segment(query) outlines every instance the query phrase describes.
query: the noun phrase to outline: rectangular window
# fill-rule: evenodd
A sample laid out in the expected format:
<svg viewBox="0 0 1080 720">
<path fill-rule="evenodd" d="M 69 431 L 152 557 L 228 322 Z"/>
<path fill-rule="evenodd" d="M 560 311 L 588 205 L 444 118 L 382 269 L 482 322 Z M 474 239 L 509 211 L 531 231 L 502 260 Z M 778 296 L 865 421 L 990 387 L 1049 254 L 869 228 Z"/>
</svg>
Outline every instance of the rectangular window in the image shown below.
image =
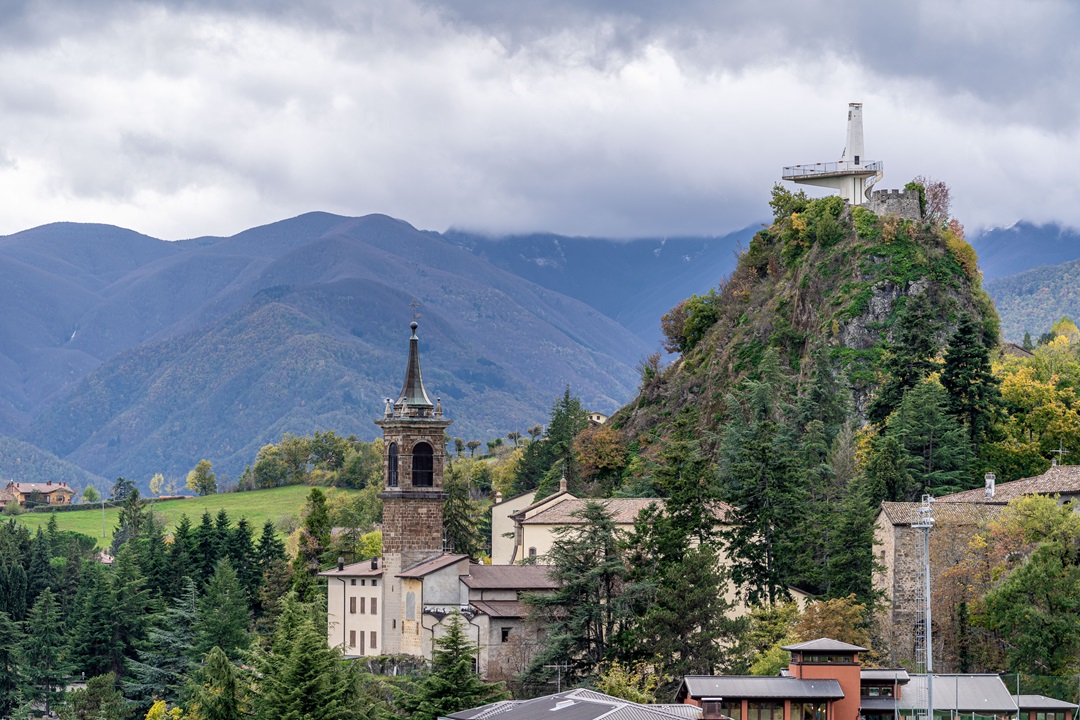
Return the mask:
<svg viewBox="0 0 1080 720">
<path fill-rule="evenodd" d="M 365 606 L 366 602 L 366 598 L 362 597 L 360 599 L 360 611 L 361 615 L 366 613 Z"/>
<path fill-rule="evenodd" d="M 356 646 L 356 630 L 349 630 L 349 646 L 355 648 Z"/>
<path fill-rule="evenodd" d="M 373 597 L 371 601 L 370 607 L 372 616 L 377 614 L 377 598 Z"/>
<path fill-rule="evenodd" d="M 361 586 L 365 586 L 366 584 L 366 580 L 362 579 L 361 580 Z"/>
<path fill-rule="evenodd" d="M 355 578 L 350 580 L 350 584 L 351 586 L 355 586 L 356 584 L 356 580 Z"/>
<path fill-rule="evenodd" d="M 509 641 L 511 634 L 512 628 L 507 627 L 503 627 L 501 630 L 501 642 L 505 643 Z"/>
<path fill-rule="evenodd" d="M 357 597 L 349 597 L 349 612 L 354 615 L 357 611 L 356 604 Z"/>
<path fill-rule="evenodd" d="M 374 587 L 378 585 L 378 580 L 373 578 L 371 584 L 373 588 Z"/>
<path fill-rule="evenodd" d="M 370 647 L 374 650 L 377 644 L 376 640 L 377 638 L 376 631 L 370 631 Z"/>
<path fill-rule="evenodd" d="M 735 701 L 723 701 L 719 703 L 720 707 L 720 713 L 735 720 L 741 720 L 742 716 L 742 702 L 737 700 Z"/>
<path fill-rule="evenodd" d="M 783 720 L 784 716 L 784 708 L 783 703 L 771 702 L 750 702 L 748 705 L 748 720 Z"/>
<path fill-rule="evenodd" d="M 815 701 L 817 702 L 792 703 L 791 720 L 826 720 L 826 710 L 824 701 Z"/>
</svg>

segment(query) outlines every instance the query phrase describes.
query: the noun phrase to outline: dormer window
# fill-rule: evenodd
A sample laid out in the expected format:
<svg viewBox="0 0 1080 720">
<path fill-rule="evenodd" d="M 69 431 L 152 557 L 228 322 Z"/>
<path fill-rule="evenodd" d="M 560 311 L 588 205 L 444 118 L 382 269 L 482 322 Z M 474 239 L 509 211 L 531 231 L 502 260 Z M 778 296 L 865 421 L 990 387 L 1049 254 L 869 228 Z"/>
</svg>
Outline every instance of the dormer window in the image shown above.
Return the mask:
<svg viewBox="0 0 1080 720">
<path fill-rule="evenodd" d="M 433 449 L 431 445 L 425 442 L 420 442 L 415 445 L 413 449 L 412 466 L 412 485 L 415 487 L 432 487 L 434 475 Z"/>
<path fill-rule="evenodd" d="M 388 468 L 387 487 L 398 487 L 399 482 L 398 477 L 398 447 L 396 443 L 391 443 L 388 450 Z"/>
</svg>

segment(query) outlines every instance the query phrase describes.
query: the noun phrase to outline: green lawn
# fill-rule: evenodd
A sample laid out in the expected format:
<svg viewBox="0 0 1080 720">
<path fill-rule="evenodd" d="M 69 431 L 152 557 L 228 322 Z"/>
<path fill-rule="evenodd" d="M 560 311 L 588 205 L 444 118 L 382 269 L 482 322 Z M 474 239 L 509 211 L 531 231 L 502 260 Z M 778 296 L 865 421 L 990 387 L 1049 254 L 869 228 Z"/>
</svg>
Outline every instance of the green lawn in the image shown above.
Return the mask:
<svg viewBox="0 0 1080 720">
<path fill-rule="evenodd" d="M 221 494 L 180 500 L 168 500 L 152 504 L 153 511 L 166 519 L 167 528 L 172 529 L 185 513 L 196 526 L 205 510 L 216 516 L 219 509 L 224 508 L 234 524 L 242 516 L 247 517 L 257 538 L 266 519 L 276 522 L 283 517 L 291 516 L 297 519 L 311 487 L 300 485 L 240 493 Z M 107 507 L 104 511 L 105 538 L 102 537 L 102 507 L 88 505 L 86 510 L 55 513 L 59 529 L 75 531 L 97 538 L 99 546 L 103 547 L 111 543 L 113 531 L 118 522 L 119 509 Z M 23 513 L 14 519 L 33 530 L 48 523 L 50 513 Z M 357 491 L 343 490 L 349 493 Z"/>
</svg>

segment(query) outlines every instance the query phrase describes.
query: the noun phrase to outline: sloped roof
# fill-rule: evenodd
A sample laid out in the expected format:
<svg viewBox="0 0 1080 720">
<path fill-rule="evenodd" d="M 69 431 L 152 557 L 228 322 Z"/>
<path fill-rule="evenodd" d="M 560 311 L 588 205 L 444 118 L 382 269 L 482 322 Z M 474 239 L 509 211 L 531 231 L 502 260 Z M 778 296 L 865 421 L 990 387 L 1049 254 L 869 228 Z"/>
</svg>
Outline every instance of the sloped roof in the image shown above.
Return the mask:
<svg viewBox="0 0 1080 720">
<path fill-rule="evenodd" d="M 487 720 L 492 717 L 501 720 L 672 720 L 676 718 L 700 717 L 700 709 L 695 708 L 697 714 L 680 709 L 676 712 L 666 711 L 666 706 L 644 705 L 584 689 L 577 689 L 523 701 L 503 701 L 447 715 L 454 720 Z"/>
<path fill-rule="evenodd" d="M 577 498 L 566 490 L 560 490 L 559 492 L 536 501 L 510 515 L 513 518 L 523 517 L 531 511 L 541 506 L 558 502 L 560 503 L 567 500 L 576 500 Z"/>
<path fill-rule="evenodd" d="M 35 482 L 14 482 L 10 484 L 21 493 L 28 494 L 26 493 L 37 492 L 44 494 L 48 494 L 60 490 L 71 493 L 75 493 L 65 482 L 58 482 L 54 483 L 50 482 L 43 483 Z"/>
<path fill-rule="evenodd" d="M 935 674 L 933 688 L 934 706 L 937 711 L 957 710 L 962 713 L 992 714 L 1017 712 L 1016 703 L 998 675 L 980 674 L 939 675 Z M 900 709 L 913 709 L 915 703 L 925 702 L 926 682 L 925 676 L 915 674 L 897 702 Z"/>
<path fill-rule="evenodd" d="M 319 576 L 328 577 L 378 577 L 383 574 L 382 563 L 382 559 L 378 557 L 375 561 L 376 568 L 372 568 L 372 560 L 367 560 L 355 563 L 347 564 L 340 570 L 335 566 L 334 568 L 318 573 Z"/>
<path fill-rule="evenodd" d="M 1021 711 L 1030 710 L 1061 710 L 1070 709 L 1074 710 L 1078 707 L 1076 704 L 1056 699 L 1041 695 L 1014 695 L 1013 698 L 1017 703 Z"/>
<path fill-rule="evenodd" d="M 900 684 L 906 683 L 910 680 L 910 676 L 907 670 L 902 668 L 862 668 L 860 674 L 862 680 L 898 682 Z"/>
<path fill-rule="evenodd" d="M 786 646 L 782 646 L 782 650 L 803 652 L 807 651 L 828 652 L 866 652 L 866 648 L 854 645 L 828 638 L 819 638 L 814 640 Z"/>
<path fill-rule="evenodd" d="M 492 565 L 474 564 L 469 566 L 469 574 L 461 577 L 462 582 L 470 589 L 541 590 L 558 588 L 558 583 L 550 577 L 550 566 L 540 565 Z"/>
<path fill-rule="evenodd" d="M 1072 465 L 1053 466 L 1041 475 L 1003 483 L 996 485 L 993 498 L 987 500 L 984 487 L 947 495 L 939 499 L 940 502 L 996 504 L 1003 505 L 1022 496 L 1031 494 L 1052 495 L 1058 494 L 1067 495 L 1080 494 L 1080 466 Z"/>
<path fill-rule="evenodd" d="M 431 573 L 445 568 L 463 560 L 467 560 L 469 556 L 447 553 L 441 555 L 422 562 L 404 570 L 396 576 L 406 578 L 421 578 Z"/>
<path fill-rule="evenodd" d="M 936 500 L 932 506 L 932 513 L 936 524 L 979 525 L 991 519 L 1000 513 L 1000 506 L 960 502 L 950 502 L 943 500 Z M 892 525 L 910 525 L 918 523 L 921 519 L 919 509 L 923 503 L 907 502 L 882 502 L 880 511 Z"/>
<path fill-rule="evenodd" d="M 527 606 L 523 603 L 518 601 L 472 601 L 470 604 L 479 612 L 490 617 L 503 618 L 524 618 L 528 616 L 529 610 Z"/>
<path fill-rule="evenodd" d="M 768 676 L 685 676 L 676 696 L 678 700 L 690 697 L 695 699 L 712 698 L 810 699 L 841 699 L 845 695 L 836 679 L 801 679 L 790 677 Z"/>
<path fill-rule="evenodd" d="M 600 503 L 611 513 L 616 524 L 629 525 L 633 523 L 641 511 L 654 504 L 663 511 L 665 500 L 658 498 L 625 498 L 583 499 L 573 498 L 561 502 L 522 521 L 522 525 L 578 525 L 585 524 L 584 520 L 576 515 L 581 513 L 588 502 Z M 716 508 L 715 515 L 718 522 L 726 522 L 733 509 L 730 505 L 720 502 Z"/>
</svg>

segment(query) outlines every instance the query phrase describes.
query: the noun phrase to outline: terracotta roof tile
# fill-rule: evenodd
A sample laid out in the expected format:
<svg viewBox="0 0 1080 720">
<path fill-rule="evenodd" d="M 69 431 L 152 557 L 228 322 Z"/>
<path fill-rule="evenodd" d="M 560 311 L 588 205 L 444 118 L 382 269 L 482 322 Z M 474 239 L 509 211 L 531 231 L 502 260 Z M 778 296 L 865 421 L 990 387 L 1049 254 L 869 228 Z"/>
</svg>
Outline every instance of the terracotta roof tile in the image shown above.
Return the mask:
<svg viewBox="0 0 1080 720">
<path fill-rule="evenodd" d="M 584 520 L 574 514 L 583 512 L 587 502 L 596 502 L 605 506 L 612 513 L 615 524 L 632 524 L 640 512 L 652 504 L 657 504 L 662 510 L 665 500 L 657 498 L 629 498 L 575 499 L 565 500 L 522 521 L 522 524 L 567 525 L 584 524 Z M 719 522 L 726 522 L 732 510 L 731 506 L 725 503 L 718 503 L 716 515 Z"/>
<path fill-rule="evenodd" d="M 539 590 L 558 588 L 558 584 L 550 576 L 550 567 L 543 565 L 487 565 L 475 564 L 470 566 L 468 575 L 462 576 L 461 580 L 468 588 L 476 589 Z"/>
<path fill-rule="evenodd" d="M 1067 495 L 1080 495 L 1080 465 L 1051 466 L 1043 475 L 997 484 L 993 498 L 988 500 L 985 496 L 985 489 L 981 488 L 956 493 L 939 498 L 939 502 L 1006 504 L 1011 501 L 1025 495 L 1035 494 L 1050 495 L 1058 494 Z"/>
<path fill-rule="evenodd" d="M 933 503 L 932 514 L 937 524 L 978 525 L 996 516 L 1001 510 L 1001 506 L 938 500 Z M 882 502 L 881 511 L 892 525 L 911 525 L 917 523 L 920 518 L 919 509 L 923 503 L 909 502 Z"/>
</svg>

